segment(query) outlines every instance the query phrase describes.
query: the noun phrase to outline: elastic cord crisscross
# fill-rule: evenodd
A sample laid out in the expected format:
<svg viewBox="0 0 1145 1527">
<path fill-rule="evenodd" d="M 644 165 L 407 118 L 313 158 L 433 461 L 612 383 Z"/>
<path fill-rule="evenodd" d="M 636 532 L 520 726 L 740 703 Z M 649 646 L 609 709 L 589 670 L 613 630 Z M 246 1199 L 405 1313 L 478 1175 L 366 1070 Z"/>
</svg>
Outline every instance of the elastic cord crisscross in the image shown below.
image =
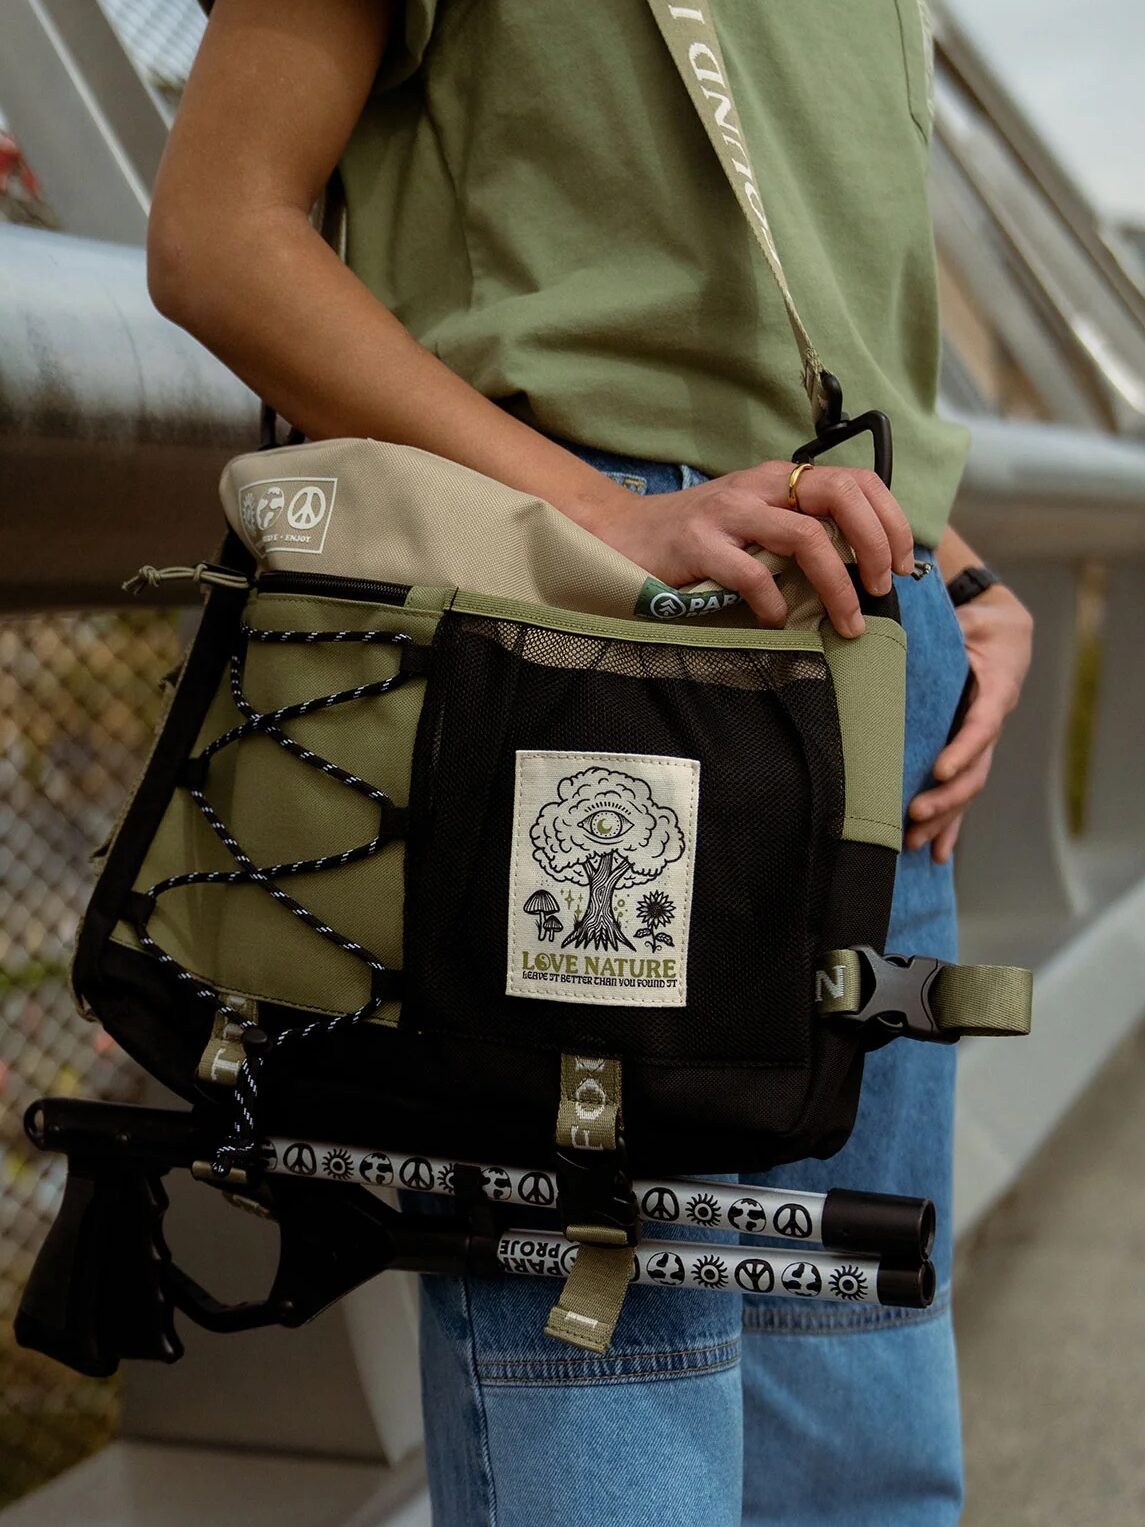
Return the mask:
<svg viewBox="0 0 1145 1527">
<path fill-rule="evenodd" d="M 412 646 L 412 638 L 404 632 L 354 631 L 266 631 L 243 624 L 240 645 L 231 657 L 229 678 L 232 699 L 243 720 L 209 743 L 198 757 L 201 764 L 235 742 L 257 735 L 270 739 L 295 758 L 365 797 L 382 809 L 379 833 L 362 845 L 335 854 L 259 867 L 252 861 L 205 796 L 201 781 L 185 785 L 208 824 L 239 866 L 232 871 L 196 871 L 168 877 L 137 898 L 136 932 L 143 946 L 220 1015 L 248 1034 L 257 1027 L 251 1018 L 219 998 L 219 994 L 184 967 L 156 942 L 147 929 L 158 898 L 172 889 L 199 884 L 257 884 L 315 933 L 364 963 L 371 972 L 371 994 L 357 1010 L 267 1035 L 257 1055 L 248 1044 L 234 1084 L 235 1115 L 229 1136 L 218 1148 L 212 1169 L 221 1177 L 233 1169 L 257 1165 L 257 1132 L 258 1078 L 265 1056 L 280 1048 L 351 1027 L 374 1015 L 385 999 L 388 968 L 374 952 L 342 935 L 275 882 L 289 876 L 341 867 L 374 856 L 394 835 L 386 830 L 387 814 L 398 812 L 387 793 L 297 742 L 282 730 L 281 723 L 356 700 L 384 695 L 403 685 L 411 675 L 404 667 L 388 678 L 261 713 L 252 705 L 242 688 L 244 659 L 248 642 L 315 644 L 333 642 Z"/>
</svg>

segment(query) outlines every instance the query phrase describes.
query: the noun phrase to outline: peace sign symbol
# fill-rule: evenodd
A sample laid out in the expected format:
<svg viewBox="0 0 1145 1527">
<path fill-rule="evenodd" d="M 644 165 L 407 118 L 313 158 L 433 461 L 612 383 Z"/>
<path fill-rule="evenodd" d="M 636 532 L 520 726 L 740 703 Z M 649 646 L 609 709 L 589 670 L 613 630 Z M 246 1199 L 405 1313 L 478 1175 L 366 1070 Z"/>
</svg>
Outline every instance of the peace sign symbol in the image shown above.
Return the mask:
<svg viewBox="0 0 1145 1527">
<path fill-rule="evenodd" d="M 518 1191 L 523 1202 L 530 1205 L 547 1206 L 554 1202 L 555 1192 L 552 1180 L 548 1175 L 542 1172 L 531 1172 L 521 1178 Z"/>
<path fill-rule="evenodd" d="M 317 1168 L 316 1152 L 307 1142 L 296 1142 L 288 1146 L 284 1154 L 284 1164 L 289 1172 L 299 1175 L 314 1175 Z"/>
<path fill-rule="evenodd" d="M 433 1167 L 427 1158 L 415 1156 L 407 1159 L 400 1168 L 399 1177 L 402 1184 L 410 1189 L 425 1191 L 433 1187 L 434 1177 Z"/>
<path fill-rule="evenodd" d="M 324 491 L 315 485 L 307 485 L 296 492 L 287 511 L 287 520 L 291 527 L 297 530 L 309 530 L 318 525 L 326 514 L 327 503 Z"/>
<path fill-rule="evenodd" d="M 774 1271 L 771 1264 L 764 1259 L 753 1258 L 741 1261 L 735 1270 L 735 1281 L 743 1290 L 761 1293 L 770 1292 L 774 1286 Z"/>
<path fill-rule="evenodd" d="M 785 1237 L 802 1239 L 810 1237 L 812 1229 L 811 1217 L 809 1212 L 802 1204 L 788 1203 L 777 1209 L 773 1217 L 773 1223 L 776 1233 Z"/>
<path fill-rule="evenodd" d="M 642 1199 L 642 1211 L 647 1218 L 667 1222 L 678 1220 L 680 1212 L 679 1200 L 672 1190 L 664 1186 L 657 1186 L 647 1190 Z"/>
</svg>

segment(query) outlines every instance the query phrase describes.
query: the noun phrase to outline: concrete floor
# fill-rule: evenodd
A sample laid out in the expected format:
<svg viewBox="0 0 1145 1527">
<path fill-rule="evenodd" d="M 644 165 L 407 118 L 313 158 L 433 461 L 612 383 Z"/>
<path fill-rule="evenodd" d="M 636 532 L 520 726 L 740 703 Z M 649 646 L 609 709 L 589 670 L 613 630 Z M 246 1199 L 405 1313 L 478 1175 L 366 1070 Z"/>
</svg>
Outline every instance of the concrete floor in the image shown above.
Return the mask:
<svg viewBox="0 0 1145 1527">
<path fill-rule="evenodd" d="M 960 1250 L 955 1309 L 962 1379 L 968 1483 L 963 1527 L 1137 1527 L 1145 1523 L 1145 1035 L 1144 1029 L 1119 1049 L 1109 1066 L 1066 1119 L 1010 1196 Z"/>
</svg>

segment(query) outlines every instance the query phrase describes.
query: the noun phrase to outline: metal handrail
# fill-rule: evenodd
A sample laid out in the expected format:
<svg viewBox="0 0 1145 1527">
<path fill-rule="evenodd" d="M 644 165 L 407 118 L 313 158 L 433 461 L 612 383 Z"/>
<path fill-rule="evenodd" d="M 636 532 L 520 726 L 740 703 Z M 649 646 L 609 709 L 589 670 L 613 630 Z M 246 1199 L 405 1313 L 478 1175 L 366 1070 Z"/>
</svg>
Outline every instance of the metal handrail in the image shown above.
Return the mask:
<svg viewBox="0 0 1145 1527">
<path fill-rule="evenodd" d="M 988 117 L 992 127 L 1032 184 L 1036 185 L 1061 220 L 1101 272 L 1139 326 L 1145 328 L 1145 290 L 1104 237 L 1099 220 L 1090 202 L 1021 110 L 1014 97 L 946 7 L 934 9 L 936 72 L 941 71 Z"/>
<path fill-rule="evenodd" d="M 121 583 L 141 560 L 190 564 L 209 556 L 221 532 L 216 481 L 224 463 L 257 441 L 257 398 L 195 340 L 156 313 L 147 295 L 143 251 L 29 228 L 0 227 L 7 300 L 0 307 L 0 467 L 5 553 L 0 565 L 0 609 L 29 609 L 122 602 Z M 1012 548 L 1024 558 L 1145 554 L 1145 443 L 1056 426 L 971 417 L 972 449 L 955 516 L 969 536 L 1002 553 Z"/>
</svg>

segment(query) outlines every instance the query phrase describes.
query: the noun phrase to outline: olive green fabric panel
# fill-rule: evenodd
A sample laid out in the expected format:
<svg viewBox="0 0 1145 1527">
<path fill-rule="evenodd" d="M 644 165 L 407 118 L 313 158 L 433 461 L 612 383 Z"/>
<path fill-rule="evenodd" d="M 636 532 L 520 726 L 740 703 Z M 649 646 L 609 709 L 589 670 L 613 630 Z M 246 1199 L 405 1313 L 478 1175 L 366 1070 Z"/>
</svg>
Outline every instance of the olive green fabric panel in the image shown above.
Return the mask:
<svg viewBox="0 0 1145 1527">
<path fill-rule="evenodd" d="M 458 591 L 455 586 L 433 585 L 411 585 L 404 602 L 404 609 L 411 610 L 429 611 L 439 614 L 451 607 Z"/>
<path fill-rule="evenodd" d="M 313 931 L 256 885 L 200 885 L 174 889 L 159 898 L 148 931 L 180 964 L 224 989 L 331 1014 L 354 1009 L 369 996 L 369 968 Z M 379 827 L 379 809 L 360 794 L 293 757 L 272 740 L 254 735 L 225 748 L 210 760 L 205 795 L 244 850 L 258 866 L 307 859 L 349 850 L 372 839 Z M 387 792 L 397 805 L 407 805 L 413 743 L 425 682 L 413 677 L 388 694 L 345 703 L 285 723 L 292 739 Z M 285 881 L 289 893 L 349 940 L 358 941 L 394 969 L 402 964 L 403 844 L 397 840 L 363 861 Z M 263 711 L 373 682 L 396 672 L 401 648 L 353 643 L 267 644 L 249 643 L 242 685 L 251 704 Z M 273 630 L 402 630 L 427 643 L 437 622 L 434 614 L 320 598 L 255 594 L 246 608 L 249 624 Z M 185 789 L 177 789 L 148 852 L 135 888 L 142 891 L 166 877 L 194 870 L 232 870 L 236 864 Z M 225 675 L 196 743 L 195 752 L 240 720 Z M 121 924 L 116 938 L 134 944 L 131 931 Z"/>
<path fill-rule="evenodd" d="M 906 636 L 898 622 L 882 617 L 867 617 L 865 635 L 854 639 L 841 638 L 825 623 L 822 629 L 823 645 L 835 687 L 845 764 L 845 815 L 842 837 L 901 850 L 901 807 L 904 728 Z"/>
</svg>

